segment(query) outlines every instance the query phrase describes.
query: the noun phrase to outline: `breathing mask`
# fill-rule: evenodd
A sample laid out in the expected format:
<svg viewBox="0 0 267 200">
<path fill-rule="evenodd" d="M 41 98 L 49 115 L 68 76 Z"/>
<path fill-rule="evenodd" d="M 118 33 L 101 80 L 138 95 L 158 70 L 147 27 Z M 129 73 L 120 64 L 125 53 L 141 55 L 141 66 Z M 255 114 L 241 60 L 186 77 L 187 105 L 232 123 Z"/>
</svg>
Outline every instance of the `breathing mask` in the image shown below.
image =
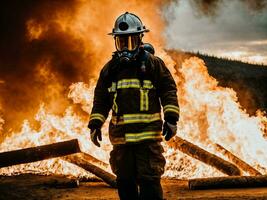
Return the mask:
<svg viewBox="0 0 267 200">
<path fill-rule="evenodd" d="M 115 44 L 118 54 L 119 58 L 121 62 L 128 62 L 135 59 L 135 58 L 138 53 L 141 42 L 142 36 L 142 34 L 126 34 L 124 35 L 116 35 L 114 39 L 115 39 Z"/>
</svg>

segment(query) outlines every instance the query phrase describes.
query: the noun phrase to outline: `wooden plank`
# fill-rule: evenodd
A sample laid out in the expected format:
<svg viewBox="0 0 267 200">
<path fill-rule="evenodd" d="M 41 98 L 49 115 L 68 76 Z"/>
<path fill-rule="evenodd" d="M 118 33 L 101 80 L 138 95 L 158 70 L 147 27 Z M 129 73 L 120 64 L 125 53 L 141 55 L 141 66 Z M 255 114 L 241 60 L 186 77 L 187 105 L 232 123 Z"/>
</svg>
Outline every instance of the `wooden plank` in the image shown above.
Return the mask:
<svg viewBox="0 0 267 200">
<path fill-rule="evenodd" d="M 76 154 L 68 156 L 63 157 L 63 159 L 82 168 L 91 173 L 102 179 L 102 180 L 108 184 L 112 187 L 116 188 L 117 186 L 116 181 L 116 177 L 112 174 L 91 163 L 88 159 L 87 155 L 81 152 L 81 153 Z"/>
<path fill-rule="evenodd" d="M 232 153 L 222 146 L 218 144 L 215 144 L 217 150 L 223 153 L 230 161 L 236 165 L 241 169 L 246 172 L 248 172 L 251 176 L 255 176 L 262 175 L 261 173 L 244 161 Z"/>
<path fill-rule="evenodd" d="M 189 188 L 193 190 L 213 189 L 224 188 L 239 188 L 258 187 L 267 187 L 267 178 L 266 174 L 261 176 L 238 176 L 220 177 L 202 178 L 194 179 L 190 179 L 188 183 Z"/>
<path fill-rule="evenodd" d="M 27 187 L 29 188 L 39 186 L 43 187 L 56 188 L 77 188 L 79 185 L 79 181 L 77 178 L 68 176 L 60 175 L 48 175 L 28 174 L 18 174 L 20 175 L 10 176 L 0 176 L 0 188 L 8 187 L 14 185 L 14 183 L 18 187 Z"/>
<path fill-rule="evenodd" d="M 238 167 L 237 167 L 233 164 L 199 147 L 177 136 L 175 138 L 175 147 L 182 152 L 198 160 L 202 161 L 202 162 L 215 168 L 225 174 L 232 176 L 236 175 L 237 176 L 241 175 L 241 172 Z"/>
<path fill-rule="evenodd" d="M 61 142 L 45 145 L 34 147 L 23 149 L 5 152 L 0 153 L 0 168 L 19 164 L 31 163 L 32 162 L 39 161 L 52 158 L 64 156 L 79 152 L 80 152 L 79 144 L 77 139 Z"/>
<path fill-rule="evenodd" d="M 83 158 L 87 160 L 92 162 L 94 164 L 98 164 L 96 165 L 102 166 L 107 168 L 107 167 L 110 165 L 102 161 L 87 153 L 83 152 Z"/>
</svg>

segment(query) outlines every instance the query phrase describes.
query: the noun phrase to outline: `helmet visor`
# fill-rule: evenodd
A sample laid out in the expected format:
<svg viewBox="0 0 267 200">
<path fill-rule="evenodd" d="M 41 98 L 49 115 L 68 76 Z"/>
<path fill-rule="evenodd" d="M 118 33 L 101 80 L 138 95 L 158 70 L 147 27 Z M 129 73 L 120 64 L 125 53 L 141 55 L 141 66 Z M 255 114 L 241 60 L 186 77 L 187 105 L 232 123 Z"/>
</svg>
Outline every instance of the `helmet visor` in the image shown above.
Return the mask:
<svg viewBox="0 0 267 200">
<path fill-rule="evenodd" d="M 115 41 L 116 49 L 119 51 L 127 50 L 131 51 L 135 50 L 140 44 L 141 40 L 139 33 L 138 35 L 134 34 L 136 35 L 119 35 L 115 36 Z"/>
</svg>

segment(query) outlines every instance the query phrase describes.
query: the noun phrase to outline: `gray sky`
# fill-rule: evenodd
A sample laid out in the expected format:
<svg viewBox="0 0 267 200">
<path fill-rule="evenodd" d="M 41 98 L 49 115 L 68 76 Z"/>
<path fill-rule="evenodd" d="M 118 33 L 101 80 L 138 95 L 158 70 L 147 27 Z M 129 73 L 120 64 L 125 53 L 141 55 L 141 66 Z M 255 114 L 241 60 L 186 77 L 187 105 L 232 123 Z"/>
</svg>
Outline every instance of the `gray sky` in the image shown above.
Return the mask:
<svg viewBox="0 0 267 200">
<path fill-rule="evenodd" d="M 193 0 L 180 0 L 178 1 L 174 1 L 164 8 L 163 13 L 164 17 L 168 24 L 164 33 L 167 39 L 167 47 L 170 48 L 181 49 L 189 51 L 198 51 L 215 55 L 235 58 L 247 61 L 267 64 L 267 6 L 263 7 L 259 10 L 251 9 L 244 1 L 236 0 L 224 0 L 218 1 L 218 7 L 214 9 L 214 14 L 210 15 L 204 14 Z"/>
</svg>

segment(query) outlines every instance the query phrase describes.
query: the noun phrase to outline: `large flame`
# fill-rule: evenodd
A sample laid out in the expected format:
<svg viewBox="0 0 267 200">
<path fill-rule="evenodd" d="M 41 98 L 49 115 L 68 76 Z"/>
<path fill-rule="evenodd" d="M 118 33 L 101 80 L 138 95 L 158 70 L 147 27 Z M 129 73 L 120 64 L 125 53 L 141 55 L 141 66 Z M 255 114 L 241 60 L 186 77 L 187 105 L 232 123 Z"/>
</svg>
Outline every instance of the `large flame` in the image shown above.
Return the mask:
<svg viewBox="0 0 267 200">
<path fill-rule="evenodd" d="M 159 36 L 164 26 L 157 9 L 160 2 L 152 4 L 148 1 L 142 1 L 142 8 L 139 1 L 130 2 L 109 1 L 105 3 L 98 1 L 93 2 L 79 1 L 79 7 L 76 13 L 72 14 L 66 11 L 54 16 L 53 23 L 60 27 L 62 32 L 67 32 L 82 42 L 84 56 L 81 67 L 90 77 L 89 82 L 79 82 L 71 84 L 67 95 L 62 96 L 66 90 L 58 81 L 56 74 L 51 66 L 49 58 L 42 60 L 37 64 L 35 74 L 46 86 L 46 101 L 40 105 L 39 109 L 35 116 L 34 125 L 26 119 L 23 123 L 20 131 L 14 131 L 4 138 L 0 145 L 1 152 L 46 144 L 77 138 L 83 151 L 87 152 L 101 160 L 108 162 L 110 151 L 112 147 L 108 139 L 108 119 L 103 128 L 103 140 L 99 149 L 90 142 L 89 131 L 87 127 L 88 117 L 92 107 L 94 89 L 96 81 L 96 77 L 102 66 L 109 58 L 113 48 L 112 39 L 107 37 L 106 33 L 110 31 L 114 20 L 123 10 L 133 11 L 142 18 L 144 22 L 153 32 L 145 39 L 151 42 L 155 46 L 158 56 L 163 59 L 173 75 L 178 87 L 178 97 L 181 110 L 181 119 L 179 123 L 178 135 L 206 149 L 223 157 L 215 151 L 214 144 L 219 143 L 263 173 L 267 173 L 267 151 L 265 147 L 267 143 L 264 137 L 266 133 L 266 117 L 259 111 L 257 116 L 249 116 L 240 106 L 237 100 L 236 93 L 230 88 L 219 87 L 216 80 L 208 74 L 207 69 L 203 61 L 195 57 L 191 57 L 183 62 L 182 66 L 177 68 L 178 57 L 170 57 L 164 49 L 164 40 Z M 165 176 L 183 178 L 221 175 L 221 173 L 179 152 L 176 148 L 174 140 L 164 144 L 167 161 Z M 26 172 L 68 174 L 76 176 L 90 176 L 87 172 L 58 158 L 33 163 L 14 166 L 0 169 L 0 174 L 12 174 Z M 29 41 L 38 40 L 45 36 L 52 22 L 39 22 L 30 18 L 26 24 Z M 0 133 L 5 120 L 0 118 Z M 73 48 L 79 48 L 80 44 L 73 44 Z M 106 12 L 111 16 L 105 17 Z M 64 112 L 58 113 L 63 108 Z M 77 105 L 81 109 L 77 111 Z"/>
</svg>

